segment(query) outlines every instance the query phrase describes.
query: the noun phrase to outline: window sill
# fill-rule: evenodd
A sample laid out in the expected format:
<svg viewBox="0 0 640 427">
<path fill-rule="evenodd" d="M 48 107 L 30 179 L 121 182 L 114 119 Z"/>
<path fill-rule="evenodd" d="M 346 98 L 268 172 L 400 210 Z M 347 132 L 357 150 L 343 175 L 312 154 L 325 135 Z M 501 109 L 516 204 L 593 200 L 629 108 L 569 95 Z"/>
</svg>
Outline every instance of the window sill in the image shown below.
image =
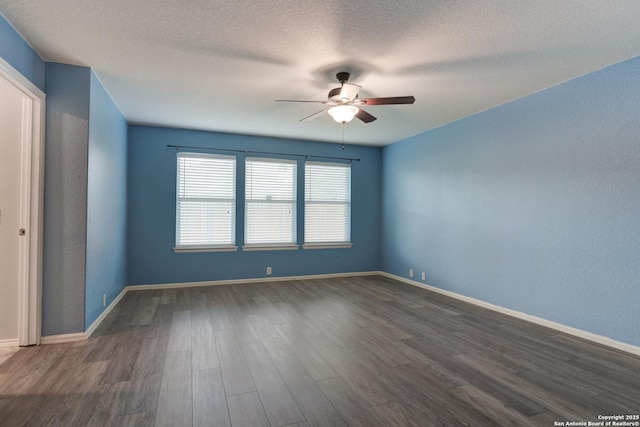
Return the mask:
<svg viewBox="0 0 640 427">
<path fill-rule="evenodd" d="M 303 249 L 332 249 L 349 248 L 353 247 L 351 242 L 327 242 L 325 243 L 309 243 L 303 244 Z"/>
<path fill-rule="evenodd" d="M 284 250 L 298 250 L 299 245 L 295 244 L 268 244 L 266 245 L 244 245 L 242 248 L 243 251 L 263 251 Z"/>
<path fill-rule="evenodd" d="M 188 253 L 211 252 L 233 252 L 237 251 L 238 247 L 234 245 L 219 245 L 217 246 L 190 246 L 174 247 L 173 249 L 174 253 Z"/>
</svg>

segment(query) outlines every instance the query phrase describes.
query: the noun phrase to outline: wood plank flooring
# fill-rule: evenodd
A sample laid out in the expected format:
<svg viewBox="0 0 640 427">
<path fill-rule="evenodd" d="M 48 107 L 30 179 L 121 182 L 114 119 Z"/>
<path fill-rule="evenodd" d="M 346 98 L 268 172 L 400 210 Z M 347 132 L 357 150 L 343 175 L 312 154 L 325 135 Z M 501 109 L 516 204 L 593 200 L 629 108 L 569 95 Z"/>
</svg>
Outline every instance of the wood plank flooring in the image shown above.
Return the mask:
<svg viewBox="0 0 640 427">
<path fill-rule="evenodd" d="M 90 339 L 81 342 L 22 348 L 0 365 L 0 426 L 231 426 L 235 427 L 318 426 L 553 426 L 555 421 L 598 421 L 598 415 L 640 414 L 640 358 L 383 277 L 366 276 L 347 278 L 128 292 Z"/>
<path fill-rule="evenodd" d="M 6 360 L 9 358 L 20 349 L 20 347 L 16 345 L 15 346 L 11 345 L 13 346 L 4 347 L 0 347 L 0 365 Z"/>
</svg>

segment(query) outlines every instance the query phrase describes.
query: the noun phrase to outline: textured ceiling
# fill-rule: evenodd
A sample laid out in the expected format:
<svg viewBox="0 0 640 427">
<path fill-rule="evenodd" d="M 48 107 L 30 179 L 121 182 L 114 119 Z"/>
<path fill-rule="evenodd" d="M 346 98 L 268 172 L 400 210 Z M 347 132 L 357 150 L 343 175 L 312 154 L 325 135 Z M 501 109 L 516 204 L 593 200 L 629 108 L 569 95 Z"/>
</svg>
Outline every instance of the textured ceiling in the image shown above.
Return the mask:
<svg viewBox="0 0 640 427">
<path fill-rule="evenodd" d="M 0 12 L 46 60 L 92 67 L 129 122 L 260 135 L 340 142 L 342 127 L 325 114 L 299 124 L 298 120 L 320 109 L 322 105 L 274 103 L 275 98 L 325 100 L 328 91 L 338 85 L 334 74 L 339 71 L 352 72 L 351 82 L 362 85 L 361 97 L 415 95 L 415 105 L 367 107 L 379 120 L 368 124 L 355 120 L 345 126 L 345 141 L 351 144 L 386 145 L 640 54 L 640 1 L 636 0 L 465 0 L 325 0 L 193 0 L 188 2 L 176 0 L 0 0 Z"/>
</svg>

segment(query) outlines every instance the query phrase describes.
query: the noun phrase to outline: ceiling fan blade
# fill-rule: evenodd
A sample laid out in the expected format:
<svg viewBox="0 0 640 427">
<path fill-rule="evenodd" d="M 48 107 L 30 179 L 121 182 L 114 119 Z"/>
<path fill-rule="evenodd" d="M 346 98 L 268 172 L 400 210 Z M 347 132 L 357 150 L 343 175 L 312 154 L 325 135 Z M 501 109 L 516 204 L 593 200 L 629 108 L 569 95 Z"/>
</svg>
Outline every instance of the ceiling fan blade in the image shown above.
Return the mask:
<svg viewBox="0 0 640 427">
<path fill-rule="evenodd" d="M 301 122 L 314 117 L 323 112 L 327 110 L 329 108 L 327 107 L 310 115 L 303 118 L 298 121 Z"/>
<path fill-rule="evenodd" d="M 361 86 L 349 83 L 343 83 L 340 94 L 340 100 L 345 101 L 353 101 L 357 96 L 361 87 Z"/>
<path fill-rule="evenodd" d="M 412 104 L 415 102 L 415 98 L 412 96 L 402 96 L 400 97 L 373 98 L 365 98 L 361 100 L 367 105 L 382 105 L 403 104 Z"/>
<path fill-rule="evenodd" d="M 359 110 L 357 114 L 356 113 L 356 117 L 365 123 L 369 123 L 376 120 L 377 118 L 364 110 L 360 107 Z"/>
<path fill-rule="evenodd" d="M 325 103 L 328 101 L 324 101 L 306 100 L 275 100 L 275 102 L 288 102 L 307 103 Z"/>
</svg>

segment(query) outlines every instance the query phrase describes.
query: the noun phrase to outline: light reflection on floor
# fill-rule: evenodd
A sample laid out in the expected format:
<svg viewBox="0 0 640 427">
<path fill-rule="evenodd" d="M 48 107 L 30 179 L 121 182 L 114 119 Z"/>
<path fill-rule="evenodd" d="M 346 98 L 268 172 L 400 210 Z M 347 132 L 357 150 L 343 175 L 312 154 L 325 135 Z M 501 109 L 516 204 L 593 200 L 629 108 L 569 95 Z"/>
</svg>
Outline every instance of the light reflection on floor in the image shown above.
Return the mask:
<svg viewBox="0 0 640 427">
<path fill-rule="evenodd" d="M 0 347 L 0 366 L 5 361 L 11 357 L 12 355 L 18 351 L 20 347 L 16 346 L 10 346 L 8 347 Z"/>
</svg>

